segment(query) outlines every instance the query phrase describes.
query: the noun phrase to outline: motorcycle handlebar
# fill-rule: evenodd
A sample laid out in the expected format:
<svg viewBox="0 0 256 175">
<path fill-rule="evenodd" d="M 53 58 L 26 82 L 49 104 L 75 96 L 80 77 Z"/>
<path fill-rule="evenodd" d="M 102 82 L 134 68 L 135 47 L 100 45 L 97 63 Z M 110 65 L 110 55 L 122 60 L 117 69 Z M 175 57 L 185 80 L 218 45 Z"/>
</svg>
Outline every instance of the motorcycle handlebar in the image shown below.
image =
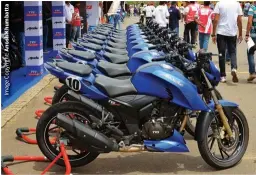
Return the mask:
<svg viewBox="0 0 256 175">
<path fill-rule="evenodd" d="M 164 61 L 166 58 L 166 56 L 163 56 L 159 57 L 152 59 L 152 62 L 160 61 Z"/>
</svg>

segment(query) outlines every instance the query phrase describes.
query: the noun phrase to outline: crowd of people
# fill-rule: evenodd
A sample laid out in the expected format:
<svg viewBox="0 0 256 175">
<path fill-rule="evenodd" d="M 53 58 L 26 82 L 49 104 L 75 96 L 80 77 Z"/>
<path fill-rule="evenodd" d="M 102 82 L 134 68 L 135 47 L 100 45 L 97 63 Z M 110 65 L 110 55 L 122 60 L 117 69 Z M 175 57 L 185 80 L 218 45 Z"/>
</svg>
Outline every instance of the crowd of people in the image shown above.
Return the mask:
<svg viewBox="0 0 256 175">
<path fill-rule="evenodd" d="M 242 3 L 235 1 L 220 1 L 215 4 L 205 0 L 203 3 L 198 3 L 194 1 L 186 1 L 178 7 L 176 1 L 170 3 L 166 1 L 160 1 L 158 6 L 154 8 L 153 4 L 146 4 L 146 7 L 142 2 L 140 11 L 144 12 L 140 14 L 140 21 L 144 23 L 144 18 L 149 19 L 153 18 L 154 21 L 158 23 L 160 27 L 166 27 L 171 30 L 176 31 L 179 35 L 179 25 L 184 23 L 184 28 L 183 37 L 185 41 L 189 43 L 196 49 L 199 40 L 199 49 L 207 51 L 210 39 L 211 38 L 213 43 L 217 45 L 218 51 L 220 55 L 219 58 L 219 65 L 221 76 L 221 82 L 226 82 L 226 63 L 231 66 L 231 71 L 232 81 L 236 84 L 239 80 L 237 74 L 237 44 L 241 43 L 243 39 L 242 32 L 242 16 L 248 16 L 248 21 L 245 39 L 246 43 L 251 38 L 256 44 L 256 1 L 252 5 L 250 2 Z M 248 82 L 252 82 L 256 77 L 254 54 L 248 52 L 249 76 L 247 80 Z"/>
</svg>

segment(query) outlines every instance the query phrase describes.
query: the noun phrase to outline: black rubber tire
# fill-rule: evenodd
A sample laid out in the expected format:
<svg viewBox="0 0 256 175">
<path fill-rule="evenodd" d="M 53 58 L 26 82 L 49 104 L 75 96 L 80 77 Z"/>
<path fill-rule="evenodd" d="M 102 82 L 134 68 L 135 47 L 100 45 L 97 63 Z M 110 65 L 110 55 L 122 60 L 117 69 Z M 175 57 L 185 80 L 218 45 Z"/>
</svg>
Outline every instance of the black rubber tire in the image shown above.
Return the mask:
<svg viewBox="0 0 256 175">
<path fill-rule="evenodd" d="M 191 122 L 188 118 L 187 123 L 185 127 L 185 129 L 190 135 L 194 137 L 195 135 L 195 127 Z M 215 91 L 218 101 L 219 100 L 223 99 L 222 95 L 220 93 L 216 88 Z"/>
<path fill-rule="evenodd" d="M 52 99 L 52 105 L 56 104 L 62 101 L 64 97 L 68 98 L 69 101 L 70 97 L 67 93 L 69 89 L 70 91 L 70 88 L 68 86 L 64 85 L 63 85 L 58 89 L 56 90 Z"/>
<path fill-rule="evenodd" d="M 85 105 L 79 102 L 69 101 L 67 102 L 58 103 L 48 108 L 43 114 L 39 120 L 37 124 L 36 133 L 36 137 L 38 144 L 39 147 L 42 153 L 51 161 L 55 159 L 56 155 L 49 150 L 46 145 L 47 141 L 44 136 L 45 130 L 48 124 L 58 113 L 73 112 L 74 112 L 81 115 L 82 116 L 86 116 L 90 121 L 89 114 L 94 114 L 92 115 L 96 116 L 94 112 L 91 110 Z M 77 160 L 72 160 L 72 157 L 69 157 L 71 166 L 74 167 L 79 167 L 88 164 L 94 160 L 98 157 L 99 153 L 95 152 L 91 152 L 87 155 Z M 61 166 L 65 166 L 64 162 L 61 158 L 55 163 Z"/>
<path fill-rule="evenodd" d="M 208 147 L 208 143 L 207 139 L 208 135 L 206 134 L 204 139 L 201 141 L 197 141 L 200 154 L 207 164 L 214 168 L 219 169 L 225 169 L 230 168 L 234 166 L 240 162 L 246 151 L 248 145 L 249 139 L 249 129 L 247 121 L 245 116 L 242 111 L 238 108 L 235 108 L 233 111 L 240 119 L 242 123 L 244 130 L 244 142 L 240 150 L 241 150 L 237 155 L 230 160 L 225 161 L 221 161 L 217 159 L 214 158 Z M 204 127 L 205 127 L 209 128 L 212 120 L 213 118 L 209 117 Z"/>
</svg>

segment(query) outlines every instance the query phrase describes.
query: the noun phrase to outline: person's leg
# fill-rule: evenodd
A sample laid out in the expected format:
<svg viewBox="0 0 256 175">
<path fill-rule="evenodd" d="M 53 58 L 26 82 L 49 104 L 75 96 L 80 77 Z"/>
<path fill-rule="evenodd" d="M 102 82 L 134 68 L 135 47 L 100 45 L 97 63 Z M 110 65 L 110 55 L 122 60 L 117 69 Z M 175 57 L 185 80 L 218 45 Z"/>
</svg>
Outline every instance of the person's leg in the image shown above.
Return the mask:
<svg viewBox="0 0 256 175">
<path fill-rule="evenodd" d="M 25 33 L 24 32 L 20 32 L 19 35 L 20 44 L 19 45 L 22 57 L 22 65 L 25 66 L 26 66 L 25 53 Z"/>
<path fill-rule="evenodd" d="M 191 34 L 191 44 L 195 44 L 196 42 L 196 23 L 195 22 L 191 22 L 191 28 L 190 26 Z"/>
<path fill-rule="evenodd" d="M 199 44 L 200 50 L 203 49 L 204 45 L 204 33 L 199 33 Z"/>
<path fill-rule="evenodd" d="M 119 31 L 121 28 L 121 20 L 118 20 L 117 23 Z"/>
<path fill-rule="evenodd" d="M 188 43 L 190 43 L 189 30 L 190 32 L 189 28 L 189 24 L 187 24 L 185 25 L 184 36 L 184 40 Z"/>
<path fill-rule="evenodd" d="M 198 24 L 195 23 L 196 27 L 195 25 L 195 38 L 194 36 L 195 40 L 195 44 L 197 44 L 198 34 L 199 34 L 198 29 Z"/>
<path fill-rule="evenodd" d="M 71 25 L 70 24 L 66 24 L 66 48 L 70 47 L 69 46 L 69 44 L 71 37 Z"/>
<path fill-rule="evenodd" d="M 255 62 L 254 58 L 254 54 L 249 54 L 247 50 L 248 61 L 249 69 L 249 74 L 250 74 L 248 79 L 246 80 L 249 82 L 253 81 L 256 77 Z M 256 43 L 256 38 L 252 38 L 255 43 Z"/>
<path fill-rule="evenodd" d="M 233 36 L 235 37 L 227 37 L 227 46 L 230 57 L 231 63 L 231 71 L 232 77 L 233 75 L 232 81 L 236 83 L 237 81 L 238 83 L 238 79 L 236 71 L 237 71 L 237 57 L 236 53 L 237 41 L 237 36 Z"/>
<path fill-rule="evenodd" d="M 219 54 L 221 54 L 221 56 L 219 56 L 219 63 L 220 73 L 222 78 L 222 82 L 223 82 L 227 81 L 225 79 L 226 75 L 225 66 L 225 53 L 227 44 L 226 43 L 226 39 L 225 37 L 227 36 L 219 35 L 218 33 L 217 38 L 217 46 Z"/>
<path fill-rule="evenodd" d="M 76 38 L 77 30 L 77 26 L 72 26 L 72 31 L 71 40 L 73 43 Z"/>
<path fill-rule="evenodd" d="M 44 25 L 43 28 L 43 51 L 46 52 L 47 50 L 47 43 L 48 39 L 47 41 L 48 37 L 48 25 Z"/>
<path fill-rule="evenodd" d="M 204 34 L 203 50 L 204 49 L 207 53 L 208 50 L 208 46 L 209 42 L 210 34 Z"/>
<path fill-rule="evenodd" d="M 175 30 L 179 37 L 179 27 L 176 27 Z"/>
<path fill-rule="evenodd" d="M 230 63 L 230 56 L 228 50 L 229 49 L 226 49 L 226 55 L 225 53 L 226 61 L 229 65 Z M 229 47 L 225 47 L 227 48 L 228 48 Z"/>
</svg>

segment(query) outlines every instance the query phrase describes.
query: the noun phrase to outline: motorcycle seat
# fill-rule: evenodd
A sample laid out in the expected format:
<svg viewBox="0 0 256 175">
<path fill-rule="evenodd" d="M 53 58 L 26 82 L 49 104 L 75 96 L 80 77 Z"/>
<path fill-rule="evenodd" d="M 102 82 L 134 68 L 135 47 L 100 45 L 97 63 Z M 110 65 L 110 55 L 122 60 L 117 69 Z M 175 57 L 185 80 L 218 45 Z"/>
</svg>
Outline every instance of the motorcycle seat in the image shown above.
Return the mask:
<svg viewBox="0 0 256 175">
<path fill-rule="evenodd" d="M 130 75 L 131 73 L 126 64 L 116 64 L 105 61 L 100 61 L 97 66 L 97 67 L 101 72 L 110 77 L 113 77 L 126 75 Z"/>
<path fill-rule="evenodd" d="M 80 46 L 81 45 L 89 49 L 91 49 L 95 51 L 100 51 L 102 48 L 103 47 L 97 44 L 92 43 L 88 43 L 80 42 Z"/>
<path fill-rule="evenodd" d="M 95 83 L 94 83 L 96 87 L 100 88 L 101 89 L 110 97 L 115 97 L 123 95 L 129 95 L 136 94 L 137 92 L 130 79 L 126 79 L 122 80 L 112 78 L 104 76 L 105 75 L 96 75 Z"/>
<path fill-rule="evenodd" d="M 86 41 L 97 44 L 102 45 L 104 44 L 104 41 L 99 39 L 93 38 L 85 38 Z"/>
<path fill-rule="evenodd" d="M 86 76 L 90 74 L 91 72 L 92 74 L 92 68 L 90 66 L 82 64 L 74 63 L 66 62 L 67 61 L 63 62 L 57 62 L 56 65 L 57 66 L 62 69 L 68 71 L 69 71 L 78 75 L 82 76 Z"/>
<path fill-rule="evenodd" d="M 109 59 L 110 62 L 117 64 L 127 63 L 129 59 L 130 58 L 126 55 L 116 54 L 106 52 L 102 55 L 105 57 L 108 59 Z"/>
<path fill-rule="evenodd" d="M 114 42 L 110 41 L 106 44 L 108 45 L 118 49 L 126 49 L 127 45 L 124 43 L 116 43 Z"/>
<path fill-rule="evenodd" d="M 79 57 L 84 60 L 86 61 L 90 61 L 94 59 L 95 59 L 95 55 L 93 53 L 85 51 L 73 50 L 73 49 L 71 50 L 66 50 L 67 53 L 72 55 L 75 56 Z"/>
<path fill-rule="evenodd" d="M 120 39 L 112 37 L 109 39 L 114 42 L 119 44 L 120 43 L 126 43 L 126 38 Z"/>
<path fill-rule="evenodd" d="M 118 49 L 108 46 L 104 49 L 107 51 L 114 54 L 124 55 L 128 55 L 128 53 L 126 49 Z"/>
<path fill-rule="evenodd" d="M 96 34 L 92 34 L 91 37 L 96 38 L 102 40 L 106 40 L 107 38 L 107 36 L 102 35 L 98 34 L 94 35 Z"/>
</svg>

